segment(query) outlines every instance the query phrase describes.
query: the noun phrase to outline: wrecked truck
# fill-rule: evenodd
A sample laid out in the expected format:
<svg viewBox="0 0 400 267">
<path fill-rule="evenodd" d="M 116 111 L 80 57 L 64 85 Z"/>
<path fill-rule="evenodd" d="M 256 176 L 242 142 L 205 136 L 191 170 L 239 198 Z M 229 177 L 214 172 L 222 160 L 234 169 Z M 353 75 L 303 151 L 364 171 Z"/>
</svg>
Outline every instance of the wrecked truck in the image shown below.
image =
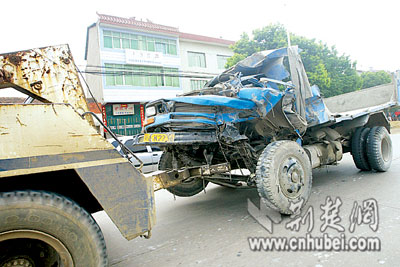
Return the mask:
<svg viewBox="0 0 400 267">
<path fill-rule="evenodd" d="M 392 160 L 392 143 L 389 135 L 390 125 L 383 110 L 391 106 L 399 104 L 399 82 L 393 79 L 392 83 L 325 99 L 321 95 L 317 86 L 310 86 L 297 46 L 287 48 L 258 52 L 240 62 L 211 80 L 201 90 L 190 92 L 174 98 L 157 100 L 147 104 L 144 132 L 135 136 L 136 144 L 159 145 L 164 151 L 159 164 L 159 169 L 164 170 L 166 175 L 164 182 L 177 184 L 167 189 L 175 195 L 183 197 L 192 196 L 204 190 L 209 182 L 224 186 L 235 187 L 245 184 L 257 188 L 259 194 L 267 205 L 283 214 L 291 214 L 290 203 L 303 200 L 303 206 L 309 197 L 312 184 L 312 169 L 327 165 L 336 165 L 342 158 L 344 153 L 351 153 L 357 168 L 364 171 L 387 172 Z"/>
</svg>

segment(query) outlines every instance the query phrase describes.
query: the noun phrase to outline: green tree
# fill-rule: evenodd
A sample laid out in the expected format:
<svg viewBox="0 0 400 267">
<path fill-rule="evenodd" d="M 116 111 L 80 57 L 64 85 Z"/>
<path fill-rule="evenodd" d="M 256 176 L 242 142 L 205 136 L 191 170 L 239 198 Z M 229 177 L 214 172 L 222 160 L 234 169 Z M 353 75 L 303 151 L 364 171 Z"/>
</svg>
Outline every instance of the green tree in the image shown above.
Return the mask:
<svg viewBox="0 0 400 267">
<path fill-rule="evenodd" d="M 344 55 L 339 55 L 335 47 L 329 47 L 320 41 L 293 34 L 290 35 L 292 45 L 298 45 L 301 50 L 301 56 L 309 79 L 311 84 L 316 84 L 320 89 L 322 94 L 326 97 L 332 96 L 361 89 L 362 82 L 361 78 L 356 71 L 356 62 L 352 62 L 348 56 Z M 227 62 L 227 67 L 232 66 L 242 59 L 256 52 L 265 50 L 281 48 L 287 46 L 287 36 L 285 27 L 281 24 L 273 24 L 253 31 L 253 38 L 250 38 L 248 34 L 243 33 L 240 39 L 231 47 L 234 54 Z"/>
<path fill-rule="evenodd" d="M 369 72 L 364 72 L 361 74 L 362 84 L 362 88 L 367 88 L 383 84 L 390 83 L 391 81 L 391 77 L 388 73 L 384 71 L 379 71 L 375 72 L 367 71 Z"/>
</svg>

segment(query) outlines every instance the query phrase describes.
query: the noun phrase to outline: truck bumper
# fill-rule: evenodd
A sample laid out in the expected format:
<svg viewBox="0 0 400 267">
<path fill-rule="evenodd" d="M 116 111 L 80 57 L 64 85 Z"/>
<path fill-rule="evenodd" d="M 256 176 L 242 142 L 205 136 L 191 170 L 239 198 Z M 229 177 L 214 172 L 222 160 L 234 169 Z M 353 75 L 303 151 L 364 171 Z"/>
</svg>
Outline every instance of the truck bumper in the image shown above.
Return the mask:
<svg viewBox="0 0 400 267">
<path fill-rule="evenodd" d="M 202 144 L 206 144 L 213 143 L 217 142 L 217 137 L 216 132 L 167 132 L 165 133 L 151 133 L 139 134 L 134 137 L 135 141 L 135 144 L 148 145 L 155 145 L 159 146 L 166 145 L 183 145 Z"/>
</svg>

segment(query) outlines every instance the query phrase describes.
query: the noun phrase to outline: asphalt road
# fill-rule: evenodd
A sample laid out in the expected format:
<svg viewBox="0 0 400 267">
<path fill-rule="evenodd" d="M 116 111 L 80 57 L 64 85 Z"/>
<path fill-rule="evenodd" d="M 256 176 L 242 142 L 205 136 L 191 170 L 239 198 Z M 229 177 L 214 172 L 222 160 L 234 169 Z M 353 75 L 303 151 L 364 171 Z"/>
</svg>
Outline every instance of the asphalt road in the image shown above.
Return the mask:
<svg viewBox="0 0 400 267">
<path fill-rule="evenodd" d="M 247 199 L 258 205 L 259 201 L 257 191 L 253 189 L 231 189 L 213 185 L 208 186 L 206 192 L 190 198 L 175 198 L 165 190 L 156 192 L 157 223 L 149 240 L 138 238 L 127 242 L 103 211 L 94 215 L 103 231 L 107 244 L 110 266 L 272 266 L 400 266 L 400 134 L 392 135 L 394 152 L 392 165 L 389 171 L 384 173 L 370 172 L 361 172 L 355 167 L 350 154 L 346 154 L 338 166 L 331 166 L 313 171 L 313 184 L 312 193 L 304 212 L 313 207 L 314 228 L 311 232 L 312 236 L 320 237 L 327 232 L 332 237 L 339 236 L 339 231 L 329 227 L 323 232 L 321 228 L 326 221 L 321 218 L 322 212 L 321 207 L 329 196 L 335 204 L 338 196 L 342 202 L 338 214 L 341 220 L 335 223 L 344 228 L 344 236 L 347 240 L 353 237 L 379 237 L 381 244 L 381 251 L 310 251 L 304 252 L 250 251 L 248 237 L 285 237 L 290 238 L 296 236 L 305 237 L 309 223 L 301 224 L 299 232 L 284 228 L 287 223 L 294 220 L 289 217 L 284 217 L 282 223 L 274 225 L 272 235 L 265 229 L 247 212 Z M 379 224 L 376 232 L 366 223 L 355 224 L 355 232 L 349 232 L 351 214 L 355 200 L 359 205 L 369 198 L 377 199 Z"/>
</svg>

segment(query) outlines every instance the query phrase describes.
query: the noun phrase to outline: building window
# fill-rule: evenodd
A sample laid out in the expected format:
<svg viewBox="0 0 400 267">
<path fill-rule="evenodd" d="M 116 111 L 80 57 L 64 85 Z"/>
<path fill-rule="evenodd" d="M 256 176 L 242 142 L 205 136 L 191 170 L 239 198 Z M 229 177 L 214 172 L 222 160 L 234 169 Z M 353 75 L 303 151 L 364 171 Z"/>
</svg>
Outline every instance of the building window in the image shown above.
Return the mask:
<svg viewBox="0 0 400 267">
<path fill-rule="evenodd" d="M 174 68 L 168 68 L 145 66 L 132 65 L 112 64 L 105 64 L 106 80 L 106 86 L 117 86 L 121 85 L 132 86 L 155 87 L 163 86 L 172 87 L 179 87 L 178 69 Z"/>
<path fill-rule="evenodd" d="M 156 52 L 160 52 L 167 55 L 177 55 L 177 47 L 176 40 L 165 39 L 161 38 L 156 38 L 142 35 L 125 33 L 103 30 L 104 40 L 104 48 L 132 49 L 139 50 Z"/>
<path fill-rule="evenodd" d="M 228 58 L 230 58 L 229 56 L 219 55 L 217 55 L 217 59 L 218 69 L 225 69 L 225 66 Z"/>
<path fill-rule="evenodd" d="M 188 59 L 189 67 L 197 67 L 206 68 L 206 63 L 205 54 L 203 53 L 192 52 L 188 52 Z"/>
<path fill-rule="evenodd" d="M 191 90 L 198 90 L 204 88 L 204 86 L 207 82 L 207 80 L 190 80 L 191 84 Z"/>
</svg>

